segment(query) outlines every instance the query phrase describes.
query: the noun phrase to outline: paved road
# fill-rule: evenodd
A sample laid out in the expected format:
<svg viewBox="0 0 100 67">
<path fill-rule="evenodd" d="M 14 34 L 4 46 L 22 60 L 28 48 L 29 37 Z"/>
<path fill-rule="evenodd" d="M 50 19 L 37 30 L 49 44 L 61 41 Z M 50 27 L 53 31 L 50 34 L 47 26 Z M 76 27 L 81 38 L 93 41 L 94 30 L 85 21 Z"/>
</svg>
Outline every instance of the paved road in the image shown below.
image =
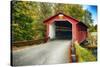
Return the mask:
<svg viewBox="0 0 100 67">
<path fill-rule="evenodd" d="M 69 62 L 68 52 L 68 48 L 71 43 L 71 41 L 69 40 L 54 40 L 56 41 L 51 41 L 44 44 L 38 45 L 39 46 L 34 46 L 22 49 L 23 50 L 20 50 L 13 52 L 13 59 L 12 57 L 13 61 L 13 65 L 19 66 L 28 65 L 34 65 L 49 64 L 60 64 Z"/>
</svg>

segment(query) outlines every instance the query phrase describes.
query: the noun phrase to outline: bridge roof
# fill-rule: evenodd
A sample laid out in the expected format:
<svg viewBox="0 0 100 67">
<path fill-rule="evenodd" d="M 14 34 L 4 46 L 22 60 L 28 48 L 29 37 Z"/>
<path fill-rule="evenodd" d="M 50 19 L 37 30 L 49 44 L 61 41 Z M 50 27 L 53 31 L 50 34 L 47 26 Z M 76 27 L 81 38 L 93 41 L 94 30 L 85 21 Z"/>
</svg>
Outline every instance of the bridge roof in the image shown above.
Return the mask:
<svg viewBox="0 0 100 67">
<path fill-rule="evenodd" d="M 87 28 L 89 28 L 82 22 L 81 22 L 74 18 L 64 14 L 65 13 L 60 13 L 56 14 L 50 17 L 43 21 L 44 23 L 48 23 L 48 21 L 56 19 L 54 18 L 60 15 L 64 15 L 63 16 L 76 22 L 77 22 L 78 25 L 81 25 Z"/>
<path fill-rule="evenodd" d="M 80 22 L 78 20 L 69 16 L 64 14 L 65 13 L 60 13 L 56 14 L 50 17 L 45 20 L 44 19 L 44 23 L 45 23 L 50 20 L 51 20 L 57 16 L 59 16 L 61 14 L 66 17 L 76 21 L 76 22 Z"/>
</svg>

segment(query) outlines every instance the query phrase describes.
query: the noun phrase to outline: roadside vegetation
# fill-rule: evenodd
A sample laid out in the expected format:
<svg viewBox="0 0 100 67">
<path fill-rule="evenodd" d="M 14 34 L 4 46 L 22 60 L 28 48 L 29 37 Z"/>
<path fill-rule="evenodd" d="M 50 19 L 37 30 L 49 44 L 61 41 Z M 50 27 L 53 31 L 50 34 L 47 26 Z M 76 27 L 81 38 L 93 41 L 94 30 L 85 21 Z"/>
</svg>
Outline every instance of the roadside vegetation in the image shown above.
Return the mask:
<svg viewBox="0 0 100 67">
<path fill-rule="evenodd" d="M 80 62 L 87 62 L 96 61 L 96 57 L 93 55 L 91 51 L 87 50 L 88 49 L 81 47 L 76 41 L 74 44 L 76 51 L 76 55 L 79 63 Z"/>
</svg>

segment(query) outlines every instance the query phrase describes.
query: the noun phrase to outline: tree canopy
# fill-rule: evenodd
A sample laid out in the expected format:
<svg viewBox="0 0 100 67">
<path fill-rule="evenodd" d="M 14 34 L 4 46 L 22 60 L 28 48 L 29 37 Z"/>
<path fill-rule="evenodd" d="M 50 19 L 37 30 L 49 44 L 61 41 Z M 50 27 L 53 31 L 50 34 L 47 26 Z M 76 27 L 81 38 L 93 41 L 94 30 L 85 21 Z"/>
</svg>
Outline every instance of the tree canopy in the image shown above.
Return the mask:
<svg viewBox="0 0 100 67">
<path fill-rule="evenodd" d="M 12 41 L 16 41 L 29 40 L 36 39 L 40 39 L 45 37 L 45 25 L 43 24 L 43 20 L 44 20 L 49 17 L 56 14 L 57 13 L 61 12 L 74 18 L 84 22 L 88 25 L 92 23 L 94 21 L 91 18 L 91 13 L 88 11 L 86 11 L 82 9 L 82 5 L 76 4 L 70 4 L 54 3 L 39 2 L 27 1 L 12 1 L 12 21 L 11 19 L 12 23 Z"/>
</svg>

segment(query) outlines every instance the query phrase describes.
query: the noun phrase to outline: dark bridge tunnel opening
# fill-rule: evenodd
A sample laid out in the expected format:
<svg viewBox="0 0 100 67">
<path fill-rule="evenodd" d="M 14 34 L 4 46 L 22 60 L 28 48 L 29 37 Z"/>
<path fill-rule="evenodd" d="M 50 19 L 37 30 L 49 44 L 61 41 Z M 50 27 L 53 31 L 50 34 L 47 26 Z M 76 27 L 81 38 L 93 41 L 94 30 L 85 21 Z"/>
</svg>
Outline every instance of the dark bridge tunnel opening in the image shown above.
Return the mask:
<svg viewBox="0 0 100 67">
<path fill-rule="evenodd" d="M 56 36 L 55 34 L 56 39 L 64 39 L 71 40 L 72 38 L 72 24 L 70 22 L 66 21 L 55 21 L 56 30 L 56 34 L 55 32 Z"/>
</svg>

